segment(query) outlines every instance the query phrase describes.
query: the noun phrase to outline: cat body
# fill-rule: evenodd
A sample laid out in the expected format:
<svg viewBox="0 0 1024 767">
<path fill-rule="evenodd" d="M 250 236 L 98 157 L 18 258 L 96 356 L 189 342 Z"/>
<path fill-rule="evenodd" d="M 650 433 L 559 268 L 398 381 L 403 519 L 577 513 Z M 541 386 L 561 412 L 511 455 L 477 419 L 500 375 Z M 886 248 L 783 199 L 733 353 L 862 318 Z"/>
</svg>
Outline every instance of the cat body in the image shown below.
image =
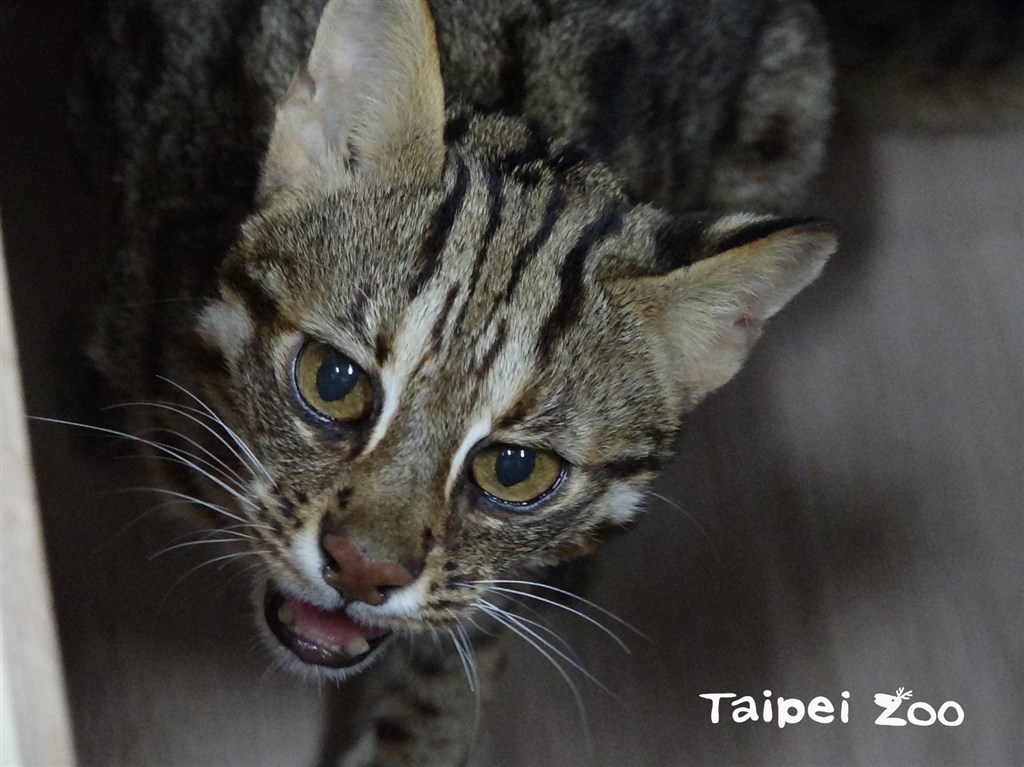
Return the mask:
<svg viewBox="0 0 1024 767">
<path fill-rule="evenodd" d="M 112 44 L 95 49 L 96 68 L 78 105 L 105 113 L 123 199 L 123 235 L 90 351 L 117 395 L 152 404 L 134 409 L 130 428 L 164 435 L 150 443 L 171 486 L 197 500 L 197 522 L 232 536 L 255 563 L 259 630 L 278 660 L 314 677 L 342 679 L 381 661 L 370 677 L 378 690 L 348 764 L 460 764 L 469 752 L 478 701 L 470 688 L 498 664 L 499 647 L 484 621 L 515 625 L 498 584 L 590 552 L 606 531 L 633 519 L 685 413 L 737 371 L 768 318 L 818 274 L 836 241 L 824 223 L 769 215 L 794 208 L 821 159 L 830 112 L 828 58 L 813 10 L 803 2 L 733 1 L 617 3 L 436 1 L 218 2 L 111 3 L 104 17 Z"/>
</svg>

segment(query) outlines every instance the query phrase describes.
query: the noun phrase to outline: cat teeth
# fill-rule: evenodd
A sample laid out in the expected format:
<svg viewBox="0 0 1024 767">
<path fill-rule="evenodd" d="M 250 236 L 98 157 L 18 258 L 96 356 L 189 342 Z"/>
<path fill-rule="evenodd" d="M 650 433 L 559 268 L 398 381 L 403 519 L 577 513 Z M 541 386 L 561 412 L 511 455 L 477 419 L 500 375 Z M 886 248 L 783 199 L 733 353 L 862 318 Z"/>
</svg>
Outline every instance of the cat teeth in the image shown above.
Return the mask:
<svg viewBox="0 0 1024 767">
<path fill-rule="evenodd" d="M 355 657 L 363 654 L 369 651 L 370 647 L 369 642 L 363 637 L 356 637 L 347 642 L 344 648 L 344 652 L 350 656 Z"/>
<path fill-rule="evenodd" d="M 295 615 L 292 607 L 289 603 L 285 602 L 279 606 L 277 613 L 277 617 L 284 626 L 291 627 L 295 624 Z"/>
<path fill-rule="evenodd" d="M 336 645 L 332 645 L 328 648 L 333 652 L 338 653 L 343 653 L 351 657 L 357 657 L 367 653 L 370 649 L 370 644 L 366 638 L 357 636 L 349 640 L 344 646 Z M 277 618 L 283 626 L 294 629 L 296 621 L 295 611 L 292 605 L 288 602 L 284 602 L 277 608 Z"/>
</svg>

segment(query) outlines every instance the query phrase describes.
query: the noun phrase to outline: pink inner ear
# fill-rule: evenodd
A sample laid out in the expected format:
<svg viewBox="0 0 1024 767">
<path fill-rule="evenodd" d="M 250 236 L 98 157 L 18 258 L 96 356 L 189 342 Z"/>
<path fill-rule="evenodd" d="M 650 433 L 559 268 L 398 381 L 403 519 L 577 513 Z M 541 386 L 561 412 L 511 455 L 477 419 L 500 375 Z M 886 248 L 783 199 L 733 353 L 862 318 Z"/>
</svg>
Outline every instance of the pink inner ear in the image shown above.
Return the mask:
<svg viewBox="0 0 1024 767">
<path fill-rule="evenodd" d="M 278 104 L 275 123 L 263 171 L 260 188 L 261 196 L 267 195 L 282 187 L 299 185 L 313 175 L 313 170 L 319 158 L 323 157 L 328 149 L 321 107 L 316 99 L 317 85 L 308 72 L 303 68 L 294 77 L 287 91 Z"/>
<path fill-rule="evenodd" d="M 763 334 L 764 320 L 756 317 L 747 311 L 741 313 L 735 324 L 736 328 L 745 335 L 747 350 L 751 349 Z"/>
</svg>

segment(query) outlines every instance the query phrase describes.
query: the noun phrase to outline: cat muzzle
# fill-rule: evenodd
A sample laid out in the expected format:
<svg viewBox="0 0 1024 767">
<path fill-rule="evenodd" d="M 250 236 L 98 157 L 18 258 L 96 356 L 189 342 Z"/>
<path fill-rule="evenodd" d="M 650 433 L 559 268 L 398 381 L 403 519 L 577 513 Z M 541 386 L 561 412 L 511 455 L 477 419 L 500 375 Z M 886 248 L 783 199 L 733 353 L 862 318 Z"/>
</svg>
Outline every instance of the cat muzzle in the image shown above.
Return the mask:
<svg viewBox="0 0 1024 767">
<path fill-rule="evenodd" d="M 394 589 L 407 585 L 415 579 L 406 567 L 397 562 L 378 562 L 368 561 L 354 544 L 345 538 L 328 532 L 322 539 L 323 549 L 329 560 L 323 574 L 325 582 L 337 591 L 344 599 L 358 601 L 374 606 L 380 606 Z"/>
<path fill-rule="evenodd" d="M 280 643 L 306 664 L 338 669 L 353 667 L 363 663 L 385 642 L 392 632 L 365 626 L 354 621 L 344 607 L 333 610 L 327 610 L 284 594 L 268 582 L 264 597 L 264 616 L 268 627 Z"/>
</svg>

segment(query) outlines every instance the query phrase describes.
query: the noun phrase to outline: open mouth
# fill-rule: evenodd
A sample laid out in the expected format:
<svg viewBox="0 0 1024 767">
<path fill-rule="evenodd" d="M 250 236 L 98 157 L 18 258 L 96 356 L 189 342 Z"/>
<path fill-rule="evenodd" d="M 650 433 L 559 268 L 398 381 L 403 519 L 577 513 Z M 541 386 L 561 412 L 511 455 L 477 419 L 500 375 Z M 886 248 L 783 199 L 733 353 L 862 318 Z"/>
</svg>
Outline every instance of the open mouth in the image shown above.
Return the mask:
<svg viewBox="0 0 1024 767">
<path fill-rule="evenodd" d="M 383 643 L 392 632 L 372 628 L 356 623 L 344 609 L 326 610 L 287 596 L 268 583 L 264 598 L 264 616 L 268 626 L 279 642 L 306 664 L 338 669 L 356 666 L 368 659 Z"/>
</svg>

